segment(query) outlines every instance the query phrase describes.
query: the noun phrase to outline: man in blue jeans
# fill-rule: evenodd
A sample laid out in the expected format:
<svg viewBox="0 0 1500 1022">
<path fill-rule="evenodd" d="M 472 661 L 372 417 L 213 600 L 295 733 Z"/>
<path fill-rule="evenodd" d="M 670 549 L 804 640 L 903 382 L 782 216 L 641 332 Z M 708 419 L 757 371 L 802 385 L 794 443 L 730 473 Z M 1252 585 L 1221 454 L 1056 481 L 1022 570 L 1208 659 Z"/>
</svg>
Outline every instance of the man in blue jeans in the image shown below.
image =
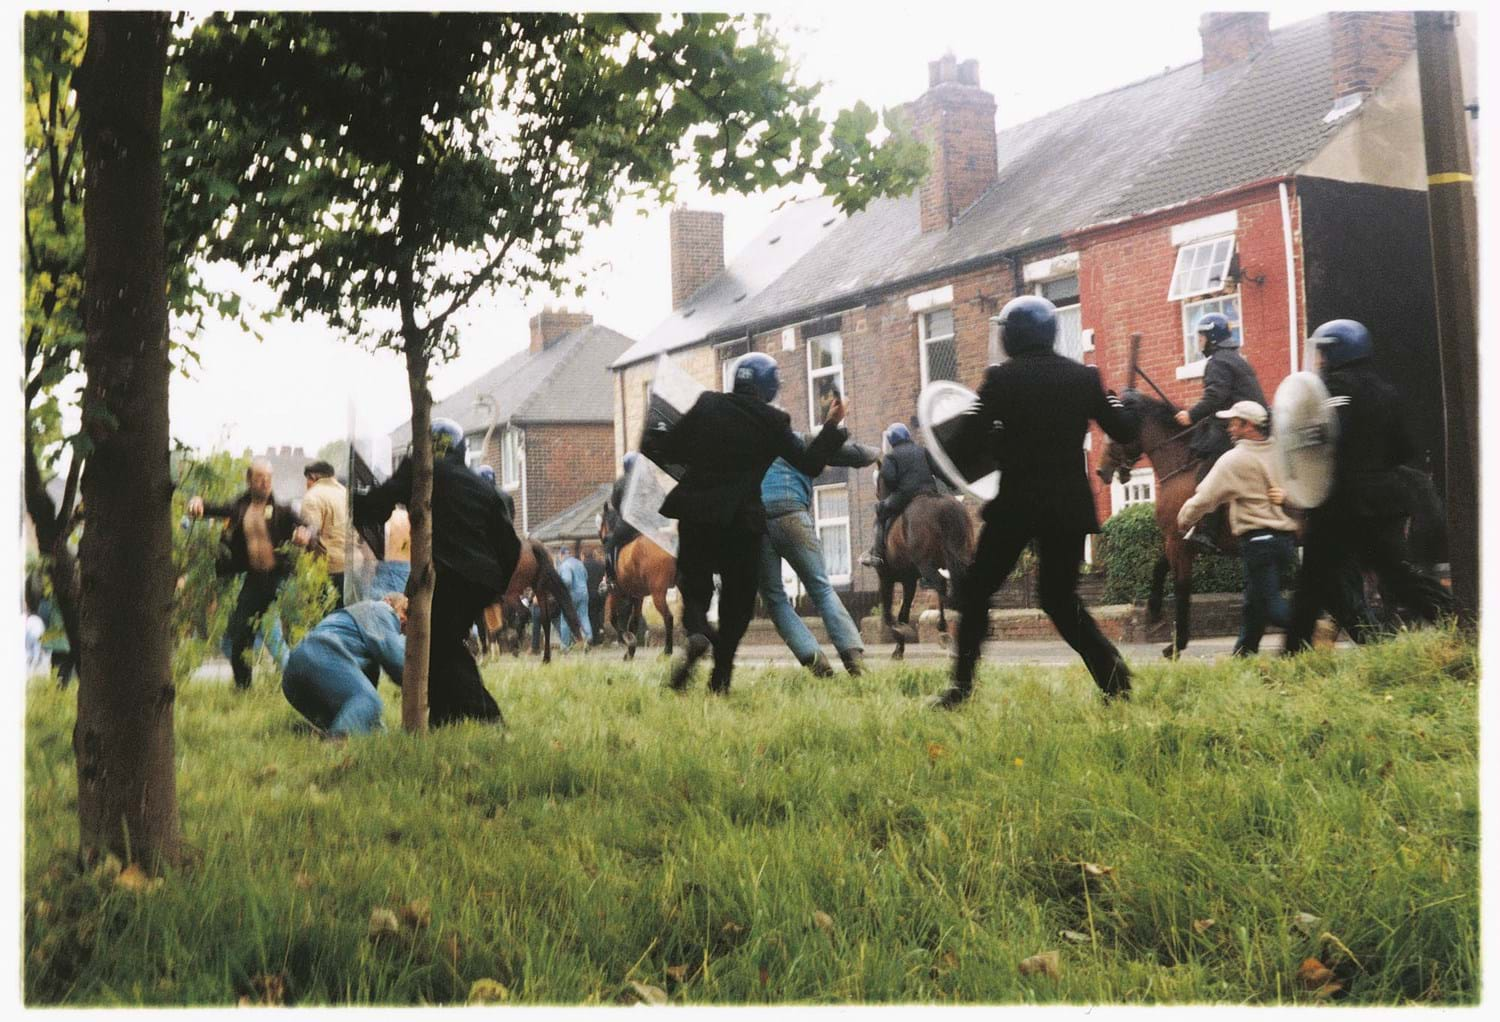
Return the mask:
<svg viewBox="0 0 1500 1022">
<path fill-rule="evenodd" d="M 790 563 L 812 600 L 843 663 L 851 676 L 862 673 L 863 646 L 857 626 L 831 586 L 811 510 L 812 479 L 781 458 L 777 458 L 762 478 L 761 497 L 767 520 L 760 553 L 760 592 L 778 632 L 799 661 L 820 678 L 834 673 L 819 645 L 790 603 L 782 583 L 781 561 Z M 849 441 L 827 460 L 830 466 L 865 467 L 878 459 L 875 449 Z M 811 443 L 811 437 L 803 435 L 804 443 Z"/>
<path fill-rule="evenodd" d="M 557 572 L 566 587 L 579 619 L 585 644 L 592 642 L 592 633 L 588 611 L 589 592 L 586 568 L 571 549 L 563 547 L 558 550 Z M 565 615 L 559 614 L 559 630 L 563 648 L 570 649 L 574 640 Z"/>
<path fill-rule="evenodd" d="M 1266 433 L 1268 418 L 1265 408 L 1257 402 L 1244 400 L 1215 415 L 1228 421 L 1228 434 L 1235 446 L 1217 461 L 1179 512 L 1178 525 L 1186 530 L 1214 508 L 1227 504 L 1229 525 L 1238 542 L 1244 563 L 1245 583 L 1241 631 L 1233 651 L 1235 656 L 1249 656 L 1258 652 L 1260 641 L 1268 623 L 1284 628 L 1289 624 L 1290 608 L 1280 590 L 1281 578 L 1289 571 L 1295 552 L 1295 524 L 1283 509 L 1278 462 Z"/>
<path fill-rule="evenodd" d="M 286 699 L 324 736 L 334 738 L 384 729 L 381 718 L 383 704 L 375 688 L 382 668 L 399 687 L 404 668 L 407 597 L 395 592 L 380 600 L 362 601 L 334 611 L 316 625 L 290 655 L 283 673 L 282 688 Z"/>
</svg>

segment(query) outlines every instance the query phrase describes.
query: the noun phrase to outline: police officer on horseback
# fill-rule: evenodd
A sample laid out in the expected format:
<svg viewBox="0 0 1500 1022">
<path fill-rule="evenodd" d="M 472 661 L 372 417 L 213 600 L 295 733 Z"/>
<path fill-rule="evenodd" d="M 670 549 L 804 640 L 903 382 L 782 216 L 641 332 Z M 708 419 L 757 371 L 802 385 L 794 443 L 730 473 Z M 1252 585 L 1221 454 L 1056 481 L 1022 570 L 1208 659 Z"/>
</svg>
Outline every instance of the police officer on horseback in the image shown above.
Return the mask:
<svg viewBox="0 0 1500 1022">
<path fill-rule="evenodd" d="M 888 426 L 883 436 L 886 451 L 881 460 L 879 480 L 884 496 L 876 505 L 876 527 L 871 549 L 860 558 L 860 563 L 872 567 L 882 567 L 886 553 L 885 543 L 890 524 L 897 519 L 918 495 L 940 495 L 939 470 L 926 448 L 915 442 L 907 426 L 899 421 Z"/>
<path fill-rule="evenodd" d="M 625 491 L 631 473 L 640 455 L 636 452 L 629 452 L 624 456 L 621 474 L 615 481 L 601 513 L 601 529 L 605 558 L 605 572 L 606 584 L 611 587 L 616 586 L 619 551 L 641 533 L 625 519 L 621 512 Z"/>
<path fill-rule="evenodd" d="M 1348 605 L 1358 599 L 1346 590 L 1345 578 L 1352 564 L 1374 569 L 1383 589 L 1401 606 L 1431 621 L 1453 610 L 1452 596 L 1436 581 L 1421 573 L 1407 560 L 1403 526 L 1410 509 L 1408 489 L 1398 470 L 1417 453 L 1403 420 L 1398 395 L 1368 364 L 1374 348 L 1368 329 L 1356 320 L 1340 319 L 1321 324 L 1311 336 L 1319 359 L 1319 370 L 1340 420 L 1332 491 L 1323 505 L 1309 513 L 1303 559 L 1284 648 L 1289 655 L 1308 648 L 1319 614 L 1326 608 L 1342 620 L 1355 620 L 1356 640 L 1370 638 L 1380 627 L 1367 609 Z"/>
<path fill-rule="evenodd" d="M 1225 315 L 1210 312 L 1198 319 L 1196 329 L 1201 351 L 1207 360 L 1203 375 L 1203 396 L 1192 408 L 1177 412 L 1176 421 L 1182 427 L 1197 427 L 1188 446 L 1202 460 L 1197 472 L 1197 480 L 1201 482 L 1218 458 L 1234 446 L 1223 420 L 1217 413 L 1227 411 L 1240 401 L 1252 401 L 1264 407 L 1267 403 L 1254 370 L 1239 352 L 1242 342 Z M 1222 525 L 1222 511 L 1215 510 L 1207 514 L 1187 536 L 1189 541 L 1211 552 L 1218 552 L 1214 539 Z"/>
<path fill-rule="evenodd" d="M 761 537 L 766 531 L 760 484 L 767 470 L 778 456 L 808 476 L 816 476 L 847 438 L 839 425 L 846 411 L 841 396 L 833 395 L 822 430 L 807 446 L 792 432 L 789 414 L 771 405 L 780 387 L 776 360 L 761 352 L 751 352 L 737 362 L 732 393 L 704 392 L 672 429 L 646 432 L 640 451 L 659 464 L 684 465 L 683 476 L 659 508 L 662 515 L 679 520 L 678 587 L 683 599 L 683 623 L 688 637 L 685 657 L 674 665 L 668 685 L 679 691 L 688 684 L 696 662 L 712 648 L 714 661 L 709 690 L 722 694 L 729 690 L 734 656 L 752 615 L 760 564 Z M 707 612 L 714 592 L 713 575 L 721 576 L 718 629 L 708 625 Z"/>
<path fill-rule="evenodd" d="M 1083 440 L 1092 419 L 1117 441 L 1132 441 L 1139 429 L 1135 413 L 1104 389 L 1097 369 L 1053 352 L 1057 323 L 1056 308 L 1044 298 L 1027 295 L 1010 300 L 1000 314 L 1001 343 L 1010 360 L 987 369 L 976 410 L 966 414 L 954 440 L 954 449 L 992 449 L 1000 469 L 999 493 L 983 510 L 984 523 L 971 567 L 961 582 L 959 597 L 961 616 L 951 687 L 933 700 L 935 707 L 954 708 L 970 696 L 981 645 L 988 629 L 989 599 L 1010 574 L 1025 547 L 1035 540 L 1038 556 L 1040 603 L 1061 636 L 1080 656 L 1106 697 L 1129 696 L 1130 672 L 1114 646 L 1103 635 L 1077 596 L 1077 579 L 1086 534 L 1099 531 L 1092 492 L 1087 479 Z"/>
</svg>

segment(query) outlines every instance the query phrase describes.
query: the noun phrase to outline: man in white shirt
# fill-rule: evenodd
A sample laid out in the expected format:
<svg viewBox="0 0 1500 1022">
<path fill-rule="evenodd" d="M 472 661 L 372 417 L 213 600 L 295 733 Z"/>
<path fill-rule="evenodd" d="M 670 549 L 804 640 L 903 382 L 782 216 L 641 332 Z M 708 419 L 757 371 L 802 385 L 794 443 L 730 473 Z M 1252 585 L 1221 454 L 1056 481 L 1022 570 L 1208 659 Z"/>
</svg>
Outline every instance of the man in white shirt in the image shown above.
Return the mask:
<svg viewBox="0 0 1500 1022">
<path fill-rule="evenodd" d="M 1268 415 L 1263 405 L 1245 399 L 1215 415 L 1227 420 L 1227 431 L 1235 446 L 1220 458 L 1179 512 L 1178 526 L 1186 530 L 1212 509 L 1227 504 L 1230 530 L 1237 538 L 1244 564 L 1245 584 L 1241 631 L 1233 651 L 1238 657 L 1255 654 L 1268 623 L 1285 629 L 1291 610 L 1280 589 L 1281 577 L 1289 570 L 1295 553 L 1295 522 L 1285 513 L 1278 468 L 1271 442 L 1266 437 Z"/>
</svg>

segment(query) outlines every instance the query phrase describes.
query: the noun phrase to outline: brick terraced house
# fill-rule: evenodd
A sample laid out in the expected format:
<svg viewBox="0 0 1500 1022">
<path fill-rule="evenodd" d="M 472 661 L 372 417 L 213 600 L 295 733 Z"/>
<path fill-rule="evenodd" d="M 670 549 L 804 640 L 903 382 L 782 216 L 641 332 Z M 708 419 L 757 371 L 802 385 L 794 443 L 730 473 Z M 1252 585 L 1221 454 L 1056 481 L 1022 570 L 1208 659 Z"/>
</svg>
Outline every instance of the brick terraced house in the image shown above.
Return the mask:
<svg viewBox="0 0 1500 1022">
<path fill-rule="evenodd" d="M 1131 332 L 1143 334 L 1141 365 L 1179 406 L 1198 400 L 1203 366 L 1191 327 L 1200 315 L 1216 310 L 1230 317 L 1268 394 L 1302 362 L 1305 336 L 1317 323 L 1340 316 L 1362 320 L 1376 335 L 1378 371 L 1400 388 L 1409 422 L 1434 471 L 1441 471 L 1443 435 L 1413 20 L 1406 12 L 1335 12 L 1270 31 L 1268 14 L 1231 12 L 1202 15 L 1203 58 L 997 132 L 995 99 L 980 86 L 977 62 L 945 57 L 929 65 L 929 89 L 906 109 L 932 154 L 930 175 L 917 191 L 845 218 L 821 203 L 803 203 L 780 216 L 727 268 L 702 228 L 712 217 L 684 211 L 672 220 L 674 312 L 614 362 L 616 456 L 637 447 L 655 357 L 665 352 L 706 386 L 723 388 L 735 358 L 754 349 L 777 357 L 784 375 L 780 402 L 800 429 L 814 426 L 822 397 L 836 387 L 853 402 L 848 424 L 857 440 L 876 443 L 887 422 L 912 420 L 920 387 L 943 377 L 975 388 L 999 347 L 994 319 L 1007 300 L 1024 292 L 1048 296 L 1061 310 L 1060 351 L 1100 367 L 1107 386 L 1124 387 Z M 872 472 L 831 469 L 817 480 L 815 509 L 831 574 L 842 587 L 874 589 L 874 573 L 855 562 L 871 538 L 875 498 Z M 1101 520 L 1128 503 L 1152 499 L 1150 471 L 1143 468 L 1128 486 L 1093 484 Z M 1461 44 L 1472 57 L 1472 23 L 1461 26 Z"/>
<path fill-rule="evenodd" d="M 466 430 L 471 467 L 488 464 L 494 468 L 498 483 L 514 496 L 518 530 L 523 536 L 615 479 L 610 364 L 632 345 L 631 338 L 594 323 L 590 314 L 548 309 L 531 317 L 529 349 L 512 356 L 433 405 L 432 417 L 454 419 Z M 398 458 L 410 447 L 410 420 L 391 433 L 392 448 Z M 483 442 L 493 424 L 488 447 Z"/>
</svg>

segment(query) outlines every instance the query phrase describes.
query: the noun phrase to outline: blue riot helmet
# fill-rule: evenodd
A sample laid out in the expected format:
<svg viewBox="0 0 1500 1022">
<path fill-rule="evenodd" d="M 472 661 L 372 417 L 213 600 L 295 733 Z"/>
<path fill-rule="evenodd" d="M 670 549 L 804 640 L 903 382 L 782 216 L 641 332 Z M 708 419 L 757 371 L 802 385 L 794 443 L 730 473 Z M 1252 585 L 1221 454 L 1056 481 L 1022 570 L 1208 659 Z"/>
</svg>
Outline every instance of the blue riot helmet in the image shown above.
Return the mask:
<svg viewBox="0 0 1500 1022">
<path fill-rule="evenodd" d="M 776 361 L 768 355 L 760 352 L 752 352 L 740 358 L 734 372 L 733 393 L 753 396 L 766 403 L 773 401 L 779 390 L 779 372 Z"/>
<path fill-rule="evenodd" d="M 1336 319 L 1322 324 L 1314 331 L 1311 339 L 1322 360 L 1322 369 L 1336 369 L 1353 362 L 1369 358 L 1373 353 L 1373 343 L 1368 330 L 1362 323 L 1348 319 Z"/>
<path fill-rule="evenodd" d="M 1024 352 L 1039 350 L 1051 350 L 1054 345 L 1057 329 L 1056 309 L 1052 302 L 1040 296 L 1024 295 L 1013 299 L 1004 306 L 999 317 L 999 321 L 1002 345 L 1007 356 L 1013 357 Z"/>
<path fill-rule="evenodd" d="M 622 464 L 622 474 L 628 474 L 631 472 L 639 458 L 639 452 L 632 451 L 625 454 Z"/>
<path fill-rule="evenodd" d="M 1201 350 L 1205 356 L 1209 356 L 1215 348 L 1232 348 L 1241 346 L 1241 340 L 1234 336 L 1231 324 L 1227 317 L 1218 313 L 1208 313 L 1198 319 L 1195 330 L 1201 341 Z"/>
<path fill-rule="evenodd" d="M 892 448 L 913 441 L 910 431 L 906 425 L 898 421 L 889 425 L 882 436 L 886 444 Z"/>
<path fill-rule="evenodd" d="M 495 483 L 496 476 L 493 467 L 487 464 L 483 464 L 478 467 L 477 472 L 478 475 L 492 485 Z"/>
<path fill-rule="evenodd" d="M 449 458 L 461 463 L 465 460 L 467 453 L 465 434 L 460 424 L 453 420 L 445 418 L 432 419 L 430 434 L 433 444 L 433 455 L 435 461 Z"/>
</svg>

